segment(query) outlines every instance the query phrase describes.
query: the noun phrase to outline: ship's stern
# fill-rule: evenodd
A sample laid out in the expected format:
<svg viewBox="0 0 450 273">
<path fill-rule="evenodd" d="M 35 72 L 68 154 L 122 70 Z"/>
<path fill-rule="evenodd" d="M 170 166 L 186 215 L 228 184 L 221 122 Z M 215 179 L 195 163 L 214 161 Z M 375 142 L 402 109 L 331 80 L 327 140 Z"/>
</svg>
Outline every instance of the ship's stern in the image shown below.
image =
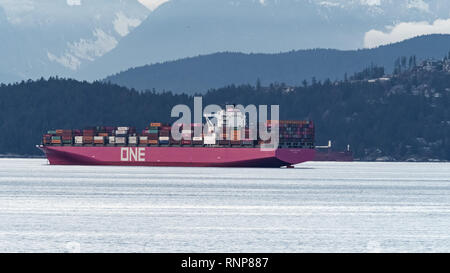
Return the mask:
<svg viewBox="0 0 450 273">
<path fill-rule="evenodd" d="M 278 160 L 283 161 L 285 166 L 288 166 L 298 164 L 309 161 L 313 160 L 315 156 L 315 149 L 305 149 L 285 148 L 280 148 L 276 150 L 276 154 L 275 155 Z"/>
</svg>

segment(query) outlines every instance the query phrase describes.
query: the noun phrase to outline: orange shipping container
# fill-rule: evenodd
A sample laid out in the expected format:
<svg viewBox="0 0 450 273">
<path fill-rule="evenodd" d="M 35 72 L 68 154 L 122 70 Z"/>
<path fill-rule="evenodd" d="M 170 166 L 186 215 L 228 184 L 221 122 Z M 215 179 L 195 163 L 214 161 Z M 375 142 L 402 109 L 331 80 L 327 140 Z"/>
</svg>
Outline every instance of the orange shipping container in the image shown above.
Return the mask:
<svg viewBox="0 0 450 273">
<path fill-rule="evenodd" d="M 83 142 L 89 144 L 93 142 L 93 137 L 91 136 L 83 136 Z"/>
<path fill-rule="evenodd" d="M 50 141 L 52 142 L 50 143 L 55 144 L 61 144 L 61 140 L 59 139 L 54 139 Z"/>
<path fill-rule="evenodd" d="M 153 127 L 161 127 L 162 124 L 160 123 L 150 123 L 150 126 Z"/>
<path fill-rule="evenodd" d="M 98 137 L 99 136 L 107 137 L 108 135 L 108 133 L 98 133 Z"/>
<path fill-rule="evenodd" d="M 148 140 L 148 144 L 158 144 L 158 140 Z"/>
</svg>

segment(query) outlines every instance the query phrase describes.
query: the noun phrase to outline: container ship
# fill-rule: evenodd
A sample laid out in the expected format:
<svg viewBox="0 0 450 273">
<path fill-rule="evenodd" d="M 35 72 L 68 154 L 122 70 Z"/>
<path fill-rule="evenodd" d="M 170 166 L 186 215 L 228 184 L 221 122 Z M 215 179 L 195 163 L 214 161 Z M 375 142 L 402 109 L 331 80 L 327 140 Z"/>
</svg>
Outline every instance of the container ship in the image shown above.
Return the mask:
<svg viewBox="0 0 450 273">
<path fill-rule="evenodd" d="M 258 134 L 255 140 L 250 139 L 251 129 L 244 125 L 229 127 L 224 120 L 225 116 L 220 115 L 221 119 L 220 126 L 197 123 L 187 125 L 179 125 L 183 140 L 175 140 L 171 132 L 171 126 L 157 122 L 150 123 L 148 127 L 139 132 L 133 127 L 108 127 L 100 126 L 86 128 L 82 130 L 66 129 L 51 130 L 43 135 L 42 143 L 36 147 L 43 151 L 51 165 L 105 165 L 128 166 L 169 166 L 198 167 L 287 167 L 304 162 L 313 160 L 315 155 L 314 138 L 314 123 L 310 121 L 266 121 L 269 131 L 275 122 L 279 125 L 279 145 L 273 149 L 261 149 L 271 141 L 262 141 Z M 194 136 L 195 127 L 203 127 L 201 136 Z"/>
<path fill-rule="evenodd" d="M 348 162 L 353 162 L 354 160 L 353 153 L 350 148 L 350 145 L 347 145 L 347 149 L 344 151 L 336 151 L 332 149 L 332 144 L 331 139 L 328 143 L 328 146 L 316 146 L 316 151 L 315 156 L 313 161 L 327 161 Z"/>
</svg>

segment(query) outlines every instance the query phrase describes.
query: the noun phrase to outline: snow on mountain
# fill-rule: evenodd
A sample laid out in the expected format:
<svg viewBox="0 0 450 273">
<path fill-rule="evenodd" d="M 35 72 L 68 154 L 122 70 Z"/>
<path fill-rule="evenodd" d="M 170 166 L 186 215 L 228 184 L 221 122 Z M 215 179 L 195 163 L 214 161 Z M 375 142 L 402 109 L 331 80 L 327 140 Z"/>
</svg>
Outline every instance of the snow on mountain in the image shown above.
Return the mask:
<svg viewBox="0 0 450 273">
<path fill-rule="evenodd" d="M 12 80 L 54 75 L 76 77 L 83 79 L 98 79 L 131 67 L 221 51 L 228 51 L 272 53 L 296 49 L 323 48 L 352 49 L 377 46 L 422 34 L 447 33 L 450 27 L 450 1 L 444 0 L 95 0 L 0 0 L 0 34 L 7 39 L 0 44 L 0 82 L 8 77 Z"/>
<path fill-rule="evenodd" d="M 82 66 L 78 75 L 82 78 L 93 79 L 101 77 L 137 66 L 187 57 L 223 51 L 237 51 L 247 53 L 273 53 L 295 49 L 322 48 L 353 49 L 382 44 L 390 42 L 389 32 L 395 26 L 403 22 L 432 22 L 437 19 L 449 17 L 450 2 L 438 0 L 291 0 L 170 0 L 152 13 L 144 22 L 125 38 L 112 50 L 92 63 Z"/>
<path fill-rule="evenodd" d="M 3 28 L 0 28 L 4 36 L 9 30 L 8 41 L 11 46 L 6 50 L 0 50 L 0 56 L 5 62 L 0 63 L 0 71 L 7 71 L 23 79 L 54 75 L 70 76 L 84 63 L 93 61 L 115 47 L 123 37 L 127 35 L 143 21 L 151 11 L 136 0 L 98 0 L 94 1 L 74 0 L 0 0 L 0 6 L 4 12 Z"/>
<path fill-rule="evenodd" d="M 153 11 L 161 5 L 170 0 L 139 0 L 139 2 L 145 6 L 150 10 Z"/>
</svg>

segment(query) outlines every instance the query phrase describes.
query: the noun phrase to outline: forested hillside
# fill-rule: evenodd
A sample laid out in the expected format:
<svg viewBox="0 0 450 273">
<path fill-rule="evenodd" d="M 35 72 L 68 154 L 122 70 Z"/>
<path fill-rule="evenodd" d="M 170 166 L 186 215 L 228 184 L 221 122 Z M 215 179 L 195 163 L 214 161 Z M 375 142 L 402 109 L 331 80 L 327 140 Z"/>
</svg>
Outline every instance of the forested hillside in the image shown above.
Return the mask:
<svg viewBox="0 0 450 273">
<path fill-rule="evenodd" d="M 304 79 L 309 80 L 313 77 L 319 80 L 324 80 L 328 78 L 335 80 L 343 80 L 348 75 L 358 72 L 372 64 L 384 67 L 387 73 L 392 73 L 394 69 L 394 60 L 399 57 L 416 55 L 418 62 L 424 59 L 439 58 L 447 54 L 450 49 L 450 35 L 429 35 L 411 39 L 401 42 L 372 49 L 350 50 L 346 51 L 331 49 L 320 49 L 302 50 L 273 54 L 249 54 L 226 52 L 207 55 L 133 68 L 106 78 L 107 81 L 138 90 L 156 89 L 157 91 L 168 90 L 178 93 L 192 94 L 196 92 L 203 93 L 211 88 L 219 88 L 231 84 L 254 84 L 258 78 L 264 86 L 276 82 L 292 85 L 300 85 Z"/>
<path fill-rule="evenodd" d="M 266 86 L 253 85 L 230 86 L 209 91 L 203 97 L 204 105 L 213 103 L 220 104 L 228 103 L 280 105 L 281 119 L 313 119 L 316 124 L 316 144 L 325 144 L 330 138 L 339 149 L 344 149 L 347 144 L 351 145 L 357 158 L 364 160 L 450 160 L 450 75 L 441 71 L 406 71 L 394 76 L 389 80 L 373 80 L 350 78 L 346 81 L 337 82 L 325 81 L 313 81 L 297 87 L 289 87 L 283 84 Z M 185 95 L 174 95 L 170 93 L 139 92 L 114 85 L 97 82 L 92 83 L 63 79 L 51 78 L 11 85 L 0 85 L 0 154 L 36 155 L 40 153 L 34 146 L 40 143 L 42 133 L 49 129 L 64 128 L 82 128 L 86 126 L 105 125 L 127 125 L 143 128 L 151 121 L 170 122 L 170 109 L 177 104 L 192 104 L 193 97 Z M 376 73 L 379 69 L 371 69 Z"/>
</svg>

